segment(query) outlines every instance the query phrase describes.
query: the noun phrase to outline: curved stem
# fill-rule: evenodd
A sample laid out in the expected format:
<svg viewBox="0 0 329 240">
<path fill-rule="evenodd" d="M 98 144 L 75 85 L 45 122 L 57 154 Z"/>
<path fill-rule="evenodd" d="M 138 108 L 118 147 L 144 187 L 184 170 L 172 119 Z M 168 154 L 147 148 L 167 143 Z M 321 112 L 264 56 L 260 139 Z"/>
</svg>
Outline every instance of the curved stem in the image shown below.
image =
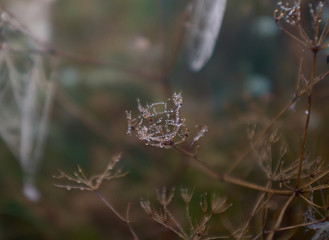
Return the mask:
<svg viewBox="0 0 329 240">
<path fill-rule="evenodd" d="M 190 157 L 193 161 L 199 168 L 201 170 L 207 175 L 219 181 L 224 182 L 230 183 L 236 185 L 259 191 L 264 192 L 281 195 L 290 195 L 294 193 L 294 191 L 290 190 L 285 190 L 269 189 L 266 187 L 255 184 L 232 176 L 226 175 L 220 175 L 204 162 L 199 159 L 196 154 L 191 153 L 175 145 L 172 145 L 174 149 L 183 153 Z"/>
<path fill-rule="evenodd" d="M 112 205 L 108 202 L 98 190 L 94 190 L 94 191 L 99 199 L 104 202 L 107 207 L 122 221 L 126 223 L 130 231 L 134 238 L 134 240 L 139 240 L 139 239 L 137 235 L 132 228 L 130 224 L 130 221 L 122 216 L 121 215 Z"/>
</svg>

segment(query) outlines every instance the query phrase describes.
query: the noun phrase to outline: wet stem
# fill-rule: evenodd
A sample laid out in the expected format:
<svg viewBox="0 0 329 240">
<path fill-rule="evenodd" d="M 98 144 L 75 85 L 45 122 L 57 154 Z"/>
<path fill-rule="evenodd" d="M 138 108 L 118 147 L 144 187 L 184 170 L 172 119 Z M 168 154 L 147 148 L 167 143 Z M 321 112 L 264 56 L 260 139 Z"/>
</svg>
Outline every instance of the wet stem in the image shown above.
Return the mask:
<svg viewBox="0 0 329 240">
<path fill-rule="evenodd" d="M 308 88 L 307 95 L 307 104 L 306 117 L 304 131 L 302 141 L 301 149 L 299 158 L 299 162 L 297 178 L 296 183 L 296 189 L 298 189 L 299 188 L 301 175 L 303 162 L 305 151 L 305 147 L 310 118 L 311 114 L 312 102 L 312 94 L 314 83 L 315 74 L 317 57 L 318 49 L 314 47 L 313 52 L 313 59 L 311 75 Z"/>
</svg>

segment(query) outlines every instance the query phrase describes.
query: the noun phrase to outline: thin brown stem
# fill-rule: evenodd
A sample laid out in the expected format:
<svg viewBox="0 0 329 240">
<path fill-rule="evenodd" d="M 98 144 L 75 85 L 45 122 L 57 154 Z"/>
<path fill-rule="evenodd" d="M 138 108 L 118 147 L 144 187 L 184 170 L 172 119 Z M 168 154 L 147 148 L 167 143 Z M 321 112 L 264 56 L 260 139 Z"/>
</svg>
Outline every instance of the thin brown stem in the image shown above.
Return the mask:
<svg viewBox="0 0 329 240">
<path fill-rule="evenodd" d="M 130 224 L 130 221 L 122 216 L 121 215 L 111 204 L 107 201 L 99 191 L 95 190 L 94 191 L 99 199 L 104 202 L 106 206 L 122 221 L 128 225 L 129 230 L 133 236 L 134 238 L 134 240 L 139 240 L 138 236 L 137 235 L 132 228 Z"/>
<path fill-rule="evenodd" d="M 299 188 L 301 175 L 304 157 L 306 140 L 307 139 L 307 135 L 311 113 L 312 103 L 312 93 L 314 82 L 316 66 L 317 54 L 317 50 L 313 50 L 313 58 L 311 75 L 309 83 L 308 91 L 307 92 L 308 98 L 306 114 L 306 118 L 302 142 L 299 159 L 299 163 L 297 177 L 296 184 L 296 188 Z"/>
<path fill-rule="evenodd" d="M 309 47 L 309 45 L 305 43 L 306 42 L 302 40 L 287 30 L 279 25 L 280 29 L 281 30 L 287 34 L 287 35 L 291 37 L 297 41 L 305 47 Z"/>
<path fill-rule="evenodd" d="M 299 196 L 304 200 L 310 205 L 316 208 L 325 209 L 325 207 L 318 205 L 314 203 L 308 199 L 304 196 L 300 194 Z"/>
<path fill-rule="evenodd" d="M 276 115 L 261 133 L 260 132 L 258 136 L 255 140 L 253 144 L 255 145 L 260 142 L 263 138 L 263 137 L 272 127 L 282 116 L 285 112 L 289 110 L 295 103 L 298 98 L 299 98 L 301 94 L 304 94 L 303 90 L 302 92 L 301 90 L 300 94 L 294 96 L 286 106 Z M 232 173 L 235 168 L 239 165 L 241 161 L 247 157 L 252 150 L 252 149 L 250 146 L 241 156 L 238 160 L 234 162 L 226 173 L 226 175 L 228 175 Z"/>
<path fill-rule="evenodd" d="M 302 38 L 304 38 L 304 42 L 305 42 L 309 45 L 313 44 L 312 43 L 312 42 L 306 33 L 303 27 L 299 24 L 298 26 L 298 30 Z"/>
<path fill-rule="evenodd" d="M 166 209 L 168 214 L 168 215 L 173 222 L 181 233 L 185 238 L 186 239 L 188 239 L 188 237 L 186 233 L 183 229 L 179 223 L 173 215 L 168 209 Z"/>
<path fill-rule="evenodd" d="M 315 191 L 329 189 L 329 185 L 327 184 L 321 184 L 323 185 L 319 185 L 314 187 L 303 189 L 302 192 L 305 193 Z"/>
<path fill-rule="evenodd" d="M 301 189 L 305 189 L 322 178 L 328 174 L 329 174 L 329 169 L 327 169 L 327 170 L 323 172 L 317 176 L 309 182 L 305 184 L 301 187 Z"/>
<path fill-rule="evenodd" d="M 319 44 L 321 45 L 323 41 L 327 35 L 329 30 L 328 26 L 329 22 L 329 19 L 327 19 L 324 27 L 322 31 L 321 35 L 319 39 Z"/>
<path fill-rule="evenodd" d="M 319 50 L 325 49 L 325 48 L 329 46 L 329 41 L 328 41 L 324 42 L 324 43 L 320 45 Z M 329 27 L 328 30 L 329 31 Z M 328 33 L 329 33 L 329 32 L 328 32 Z"/>
<path fill-rule="evenodd" d="M 195 153 L 191 153 L 187 151 L 186 150 L 181 148 L 176 145 L 173 145 L 173 148 L 176 150 L 185 154 L 189 157 L 194 160 L 193 162 L 197 164 L 200 169 L 209 176 L 215 179 L 220 180 L 220 177 L 218 173 L 216 172 L 205 163 L 199 159 L 197 155 Z"/>
<path fill-rule="evenodd" d="M 268 235 L 267 240 L 272 240 L 276 231 L 279 227 L 282 221 L 286 211 L 288 207 L 294 198 L 295 196 L 295 194 L 292 194 L 288 200 L 286 202 L 282 208 L 275 224 L 272 230 L 274 230 Z"/>
<path fill-rule="evenodd" d="M 42 41 L 38 38 L 31 32 L 29 30 L 23 23 L 19 21 L 2 6 L 0 6 L 0 11 L 7 14 L 8 18 L 7 22 L 15 29 L 17 29 L 22 32 L 37 43 L 40 46 L 39 49 L 34 49 L 28 50 L 34 53 L 47 54 L 55 57 L 64 58 L 73 61 L 77 63 L 84 64 L 94 65 L 106 67 L 113 69 L 124 74 L 130 75 L 134 77 L 139 77 L 142 79 L 147 79 L 151 81 L 159 80 L 159 77 L 152 76 L 137 70 L 134 70 L 120 66 L 114 63 L 101 61 L 65 51 L 55 47 L 50 44 L 46 42 Z"/>
<path fill-rule="evenodd" d="M 241 231 L 237 237 L 237 240 L 240 240 L 243 236 L 244 233 L 247 229 L 251 221 L 255 215 L 261 204 L 261 203 L 266 195 L 266 194 L 264 191 L 258 198 L 258 199 L 252 211 L 250 216 L 245 224 L 241 230 Z M 271 182 L 269 182 L 266 187 L 269 188 L 271 184 L 269 183 Z"/>
<path fill-rule="evenodd" d="M 222 182 L 222 181 L 236 185 L 263 192 L 266 192 L 274 194 L 283 195 L 290 195 L 294 192 L 290 190 L 285 190 L 269 189 L 266 187 L 255 184 L 232 176 L 226 175 L 221 176 L 216 172 L 209 166 L 198 158 L 195 154 L 189 152 L 175 145 L 173 145 L 174 149 L 188 155 L 199 168 L 201 170 L 208 176 Z"/>
<path fill-rule="evenodd" d="M 154 220 L 163 226 L 170 230 L 182 239 L 187 240 L 189 239 L 187 238 L 181 233 L 177 230 L 171 226 L 160 221 L 154 218 L 153 218 Z"/>
<path fill-rule="evenodd" d="M 288 196 L 294 193 L 293 191 L 289 190 L 288 190 L 268 189 L 268 188 L 243 180 L 230 176 L 224 176 L 223 179 L 225 182 L 240 186 L 255 190 L 262 191 L 260 192 L 265 192 L 280 195 L 288 195 Z"/>
<path fill-rule="evenodd" d="M 285 107 L 277 114 L 265 128 L 262 132 L 258 134 L 258 136 L 254 142 L 254 145 L 256 145 L 271 128 L 290 108 L 294 105 L 299 98 L 309 91 L 309 87 L 306 88 L 297 92 Z M 253 150 L 249 147 L 238 159 L 234 162 L 226 173 L 226 175 L 229 175 L 239 164 L 242 160 L 246 158 L 248 154 Z M 322 74 L 316 78 L 314 80 L 314 84 L 312 85 L 316 85 L 328 75 L 329 75 L 329 71 L 325 72 L 327 73 Z"/>
<path fill-rule="evenodd" d="M 270 233 L 275 231 L 276 232 L 285 231 L 295 229 L 300 227 L 304 227 L 309 226 L 320 223 L 328 220 L 325 218 L 323 218 L 323 219 L 311 222 L 303 223 L 290 226 L 280 228 L 276 229 L 269 230 L 264 233 Z"/>
<path fill-rule="evenodd" d="M 209 237 L 205 238 L 205 240 L 209 240 L 222 239 L 231 239 L 235 236 L 232 235 L 230 236 L 217 236 Z"/>
</svg>

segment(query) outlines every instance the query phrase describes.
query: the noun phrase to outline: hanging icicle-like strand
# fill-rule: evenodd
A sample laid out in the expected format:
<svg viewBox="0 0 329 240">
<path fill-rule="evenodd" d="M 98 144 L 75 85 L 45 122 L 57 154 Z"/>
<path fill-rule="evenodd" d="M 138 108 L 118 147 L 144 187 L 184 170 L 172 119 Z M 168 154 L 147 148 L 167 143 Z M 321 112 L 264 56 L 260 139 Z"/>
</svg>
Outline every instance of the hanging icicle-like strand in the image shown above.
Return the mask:
<svg viewBox="0 0 329 240">
<path fill-rule="evenodd" d="M 196 72 L 202 69 L 202 68 L 207 62 L 210 58 L 213 52 L 218 36 L 222 23 L 226 6 L 226 0 L 195 0 L 192 5 L 193 11 L 193 15 L 189 27 L 187 34 L 187 40 L 186 38 L 188 64 L 191 70 Z"/>
</svg>

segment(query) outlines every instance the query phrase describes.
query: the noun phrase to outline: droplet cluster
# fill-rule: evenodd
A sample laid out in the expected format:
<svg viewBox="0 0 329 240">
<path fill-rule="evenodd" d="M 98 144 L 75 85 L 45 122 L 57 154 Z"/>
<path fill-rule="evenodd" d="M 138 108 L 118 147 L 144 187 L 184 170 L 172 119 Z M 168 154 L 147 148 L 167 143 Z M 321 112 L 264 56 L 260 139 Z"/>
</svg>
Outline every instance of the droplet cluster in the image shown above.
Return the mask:
<svg viewBox="0 0 329 240">
<path fill-rule="evenodd" d="M 152 103 L 151 105 L 147 104 L 143 107 L 138 98 L 138 105 L 139 115 L 135 118 L 132 117 L 131 111 L 127 111 L 128 129 L 127 133 L 130 134 L 134 133 L 138 139 L 147 145 L 163 148 L 169 148 L 176 144 L 182 143 L 188 136 L 188 130 L 185 126 L 185 119 L 181 115 L 181 110 L 183 103 L 183 98 L 181 93 L 174 93 L 172 97 L 168 99 L 168 102 L 162 102 Z"/>
<path fill-rule="evenodd" d="M 288 3 L 283 4 L 282 1 L 279 1 L 277 5 L 280 8 L 275 11 L 276 16 L 275 17 L 276 21 L 280 21 L 282 18 L 287 24 L 292 25 L 296 25 L 300 23 L 301 19 L 301 10 L 300 1 L 296 2 L 292 4 Z"/>
</svg>

